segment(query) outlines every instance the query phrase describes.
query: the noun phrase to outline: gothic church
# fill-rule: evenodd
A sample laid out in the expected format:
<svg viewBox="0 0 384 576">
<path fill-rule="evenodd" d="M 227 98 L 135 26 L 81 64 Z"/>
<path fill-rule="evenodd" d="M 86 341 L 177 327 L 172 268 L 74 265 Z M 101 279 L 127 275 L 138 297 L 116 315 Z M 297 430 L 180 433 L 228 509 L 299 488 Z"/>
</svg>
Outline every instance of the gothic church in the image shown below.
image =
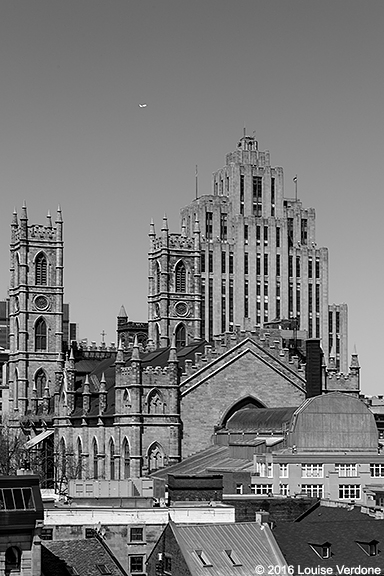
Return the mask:
<svg viewBox="0 0 384 576">
<path fill-rule="evenodd" d="M 24 205 L 19 219 L 15 212 L 11 227 L 9 403 L 9 424 L 21 426 L 29 437 L 28 448 L 56 451 L 63 458 L 70 454 L 76 463 L 77 477 L 115 480 L 146 475 L 210 445 L 233 412 L 245 406 L 260 407 L 298 406 L 311 392 L 306 371 L 304 341 L 315 337 L 319 348 L 315 360 L 322 378 L 319 393 L 338 390 L 359 395 L 359 365 L 355 354 L 348 371 L 339 372 L 346 363 L 346 305 L 328 305 L 328 270 L 327 249 L 315 246 L 314 209 L 303 209 L 299 200 L 284 198 L 282 169 L 270 166 L 269 152 L 259 152 L 257 140 L 244 135 L 235 151 L 227 155 L 226 166 L 214 174 L 212 194 L 198 198 L 181 211 L 181 234 L 171 234 L 164 218 L 160 236 L 156 236 L 154 224 L 150 224 L 148 340 L 144 342 L 142 325 L 132 344 L 121 338 L 117 349 L 103 345 L 85 350 L 75 343 L 67 350 L 63 343 L 63 219 L 59 208 L 54 223 L 48 214 L 46 225 L 28 225 L 27 209 Z"/>
</svg>

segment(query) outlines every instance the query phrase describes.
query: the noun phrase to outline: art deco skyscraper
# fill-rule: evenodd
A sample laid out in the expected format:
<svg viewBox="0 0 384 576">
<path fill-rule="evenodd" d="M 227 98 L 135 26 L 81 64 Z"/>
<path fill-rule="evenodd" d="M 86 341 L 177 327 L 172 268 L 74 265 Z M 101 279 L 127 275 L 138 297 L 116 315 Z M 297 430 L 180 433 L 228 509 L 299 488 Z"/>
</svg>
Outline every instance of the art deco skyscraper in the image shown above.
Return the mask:
<svg viewBox="0 0 384 576">
<path fill-rule="evenodd" d="M 328 307 L 328 248 L 317 246 L 315 232 L 315 209 L 305 208 L 297 197 L 287 198 L 284 194 L 283 168 L 271 166 L 269 151 L 260 151 L 255 137 L 242 136 L 235 151 L 227 154 L 225 166 L 213 174 L 212 194 L 199 197 L 181 210 L 181 234 L 169 234 L 167 222 L 163 222 L 161 237 L 156 237 L 153 224 L 151 228 L 151 247 L 149 257 L 149 337 L 155 344 L 166 344 L 174 332 L 180 343 L 196 338 L 198 334 L 209 341 L 217 334 L 233 330 L 235 326 L 251 330 L 276 320 L 289 319 L 310 338 L 320 338 L 325 356 L 334 355 L 337 368 L 347 373 L 347 334 L 346 305 Z M 329 321 L 336 317 L 336 311 L 342 310 L 343 322 Z"/>
</svg>

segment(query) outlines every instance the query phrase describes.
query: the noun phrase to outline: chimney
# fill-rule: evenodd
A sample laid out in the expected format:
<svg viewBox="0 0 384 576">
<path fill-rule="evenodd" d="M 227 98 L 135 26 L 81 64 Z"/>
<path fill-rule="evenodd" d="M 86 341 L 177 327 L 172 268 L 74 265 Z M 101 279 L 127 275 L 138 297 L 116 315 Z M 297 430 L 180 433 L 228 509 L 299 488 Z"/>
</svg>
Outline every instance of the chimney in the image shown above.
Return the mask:
<svg viewBox="0 0 384 576">
<path fill-rule="evenodd" d="M 322 394 L 322 359 L 323 353 L 320 344 L 320 339 L 306 339 L 306 365 L 305 369 L 306 385 L 306 398 L 317 396 Z"/>
</svg>

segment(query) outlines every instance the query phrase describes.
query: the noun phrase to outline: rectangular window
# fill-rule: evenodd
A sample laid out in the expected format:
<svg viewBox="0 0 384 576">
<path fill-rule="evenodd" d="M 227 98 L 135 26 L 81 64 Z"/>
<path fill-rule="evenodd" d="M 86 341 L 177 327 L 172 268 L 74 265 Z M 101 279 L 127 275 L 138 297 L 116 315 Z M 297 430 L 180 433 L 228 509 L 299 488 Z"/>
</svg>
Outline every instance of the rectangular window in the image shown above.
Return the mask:
<svg viewBox="0 0 384 576">
<path fill-rule="evenodd" d="M 253 176 L 252 184 L 253 188 L 253 215 L 257 217 L 262 217 L 262 178 L 258 176 Z"/>
<path fill-rule="evenodd" d="M 302 484 L 301 487 L 301 494 L 304 495 L 314 498 L 323 498 L 323 485 L 321 484 Z"/>
<path fill-rule="evenodd" d="M 288 464 L 284 463 L 283 464 L 279 464 L 279 477 L 286 478 L 288 478 Z"/>
<path fill-rule="evenodd" d="M 202 255 L 201 253 L 200 261 L 201 267 L 201 272 L 204 273 L 205 273 L 206 268 L 205 267 L 205 251 Z"/>
<path fill-rule="evenodd" d="M 246 223 L 244 226 L 244 243 L 247 244 L 248 244 L 248 226 Z"/>
<path fill-rule="evenodd" d="M 357 465 L 357 464 L 348 464 L 342 463 L 344 464 L 335 464 L 335 470 L 338 474 L 339 477 L 354 477 L 358 476 Z"/>
<path fill-rule="evenodd" d="M 302 245 L 306 245 L 307 243 L 307 237 L 308 223 L 307 219 L 302 219 L 301 222 L 301 243 Z"/>
<path fill-rule="evenodd" d="M 287 226 L 288 242 L 288 246 L 289 248 L 293 246 L 293 218 L 287 218 Z"/>
<path fill-rule="evenodd" d="M 206 226 L 205 235 L 207 239 L 212 239 L 213 229 L 213 213 L 207 211 L 206 214 Z"/>
<path fill-rule="evenodd" d="M 233 301 L 234 291 L 233 284 L 233 280 L 232 277 L 229 281 L 229 321 L 232 325 L 233 321 Z"/>
<path fill-rule="evenodd" d="M 53 540 L 53 528 L 42 528 L 41 531 L 40 536 L 41 540 Z"/>
<path fill-rule="evenodd" d="M 289 255 L 288 262 L 288 274 L 290 278 L 293 276 L 293 256 L 291 255 Z"/>
<path fill-rule="evenodd" d="M 244 175 L 241 175 L 240 178 L 240 214 L 244 214 Z"/>
<path fill-rule="evenodd" d="M 264 226 L 264 245 L 268 245 L 268 226 Z"/>
<path fill-rule="evenodd" d="M 229 273 L 232 274 L 233 274 L 234 269 L 233 260 L 233 254 L 231 251 L 229 254 Z"/>
<path fill-rule="evenodd" d="M 172 563 L 171 556 L 170 556 L 166 554 L 164 557 L 164 569 L 165 573 L 170 574 L 172 573 Z"/>
<path fill-rule="evenodd" d="M 221 240 L 227 240 L 227 219 L 228 217 L 226 213 L 221 213 L 220 222 L 220 236 Z"/>
<path fill-rule="evenodd" d="M 279 487 L 279 491 L 280 495 L 284 496 L 288 496 L 290 495 L 289 488 L 289 484 L 280 484 Z"/>
<path fill-rule="evenodd" d="M 271 216 L 273 217 L 275 214 L 275 179 L 273 176 L 271 179 Z"/>
<path fill-rule="evenodd" d="M 336 311 L 336 333 L 339 334 L 340 332 L 340 312 L 338 311 Z"/>
<path fill-rule="evenodd" d="M 143 573 L 144 571 L 144 556 L 134 555 L 133 555 L 129 557 L 129 569 L 133 574 L 138 573 Z"/>
<path fill-rule="evenodd" d="M 306 463 L 301 465 L 301 474 L 303 478 L 316 477 L 323 477 L 323 464 L 320 464 Z"/>
<path fill-rule="evenodd" d="M 280 276 L 281 272 L 280 264 L 281 262 L 280 258 L 280 254 L 276 254 L 276 276 Z"/>
<path fill-rule="evenodd" d="M 130 528 L 130 541 L 133 542 L 143 542 L 144 540 L 144 536 L 143 527 L 134 527 Z"/>
<path fill-rule="evenodd" d="M 256 256 L 256 274 L 259 275 L 261 274 L 261 256 L 262 255 L 258 254 Z"/>
<path fill-rule="evenodd" d="M 268 254 L 264 254 L 264 275 L 267 276 L 268 274 Z"/>
<path fill-rule="evenodd" d="M 247 318 L 249 315 L 249 289 L 248 280 L 245 280 L 244 285 L 244 316 Z"/>
<path fill-rule="evenodd" d="M 209 322 L 208 326 L 209 332 L 209 340 L 211 340 L 213 335 L 213 279 L 211 278 L 209 279 L 208 292 L 208 300 Z"/>
<path fill-rule="evenodd" d="M 316 278 L 320 278 L 320 262 L 318 258 L 316 258 Z"/>
<path fill-rule="evenodd" d="M 221 256 L 221 271 L 223 274 L 226 273 L 226 252 L 222 251 Z"/>
<path fill-rule="evenodd" d="M 299 278 L 300 278 L 301 275 L 300 258 L 298 255 L 296 258 L 296 277 Z"/>
<path fill-rule="evenodd" d="M 315 286 L 315 306 L 316 312 L 319 312 L 320 310 L 320 286 L 321 285 L 317 284 Z"/>
<path fill-rule="evenodd" d="M 361 497 L 361 486 L 358 484 L 347 484 L 343 485 L 339 485 L 339 498 L 342 499 L 360 499 Z"/>
<path fill-rule="evenodd" d="M 256 243 L 259 244 L 260 244 L 261 238 L 261 229 L 260 225 L 257 225 L 256 228 Z"/>
<path fill-rule="evenodd" d="M 243 494 L 243 484 L 239 483 L 240 484 L 236 484 L 236 494 Z"/>
<path fill-rule="evenodd" d="M 370 464 L 370 473 L 372 477 L 384 477 L 384 464 Z"/>
<path fill-rule="evenodd" d="M 225 279 L 222 280 L 221 293 L 221 332 L 224 333 L 226 329 L 226 283 Z"/>
<path fill-rule="evenodd" d="M 313 261 L 312 257 L 309 257 L 308 262 L 308 277 L 311 278 L 313 277 Z"/>
<path fill-rule="evenodd" d="M 288 287 L 288 312 L 289 318 L 292 318 L 293 316 L 293 285 L 291 280 Z"/>
<path fill-rule="evenodd" d="M 249 262 L 248 253 L 245 253 L 244 256 L 244 274 L 248 274 L 249 272 Z"/>
<path fill-rule="evenodd" d="M 273 476 L 273 468 L 272 463 L 258 462 L 256 462 L 255 467 L 255 474 L 256 476 L 272 478 Z"/>
<path fill-rule="evenodd" d="M 208 261 L 209 265 L 208 269 L 209 273 L 213 273 L 213 254 L 210 250 L 208 257 Z"/>
<path fill-rule="evenodd" d="M 251 493 L 257 495 L 266 495 L 273 494 L 273 484 L 251 484 Z"/>
<path fill-rule="evenodd" d="M 280 227 L 276 227 L 276 248 L 280 248 Z"/>
</svg>

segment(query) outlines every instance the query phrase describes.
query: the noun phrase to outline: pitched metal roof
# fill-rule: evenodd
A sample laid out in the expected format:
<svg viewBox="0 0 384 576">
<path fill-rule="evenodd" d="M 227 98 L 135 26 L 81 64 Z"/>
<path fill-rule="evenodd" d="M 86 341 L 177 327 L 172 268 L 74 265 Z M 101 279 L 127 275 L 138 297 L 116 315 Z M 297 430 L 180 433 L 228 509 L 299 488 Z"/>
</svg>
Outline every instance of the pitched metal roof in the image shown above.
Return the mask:
<svg viewBox="0 0 384 576">
<path fill-rule="evenodd" d="M 215 445 L 186 458 L 179 463 L 157 471 L 152 474 L 153 477 L 160 478 L 166 480 L 168 474 L 185 475 L 187 476 L 194 475 L 200 476 L 207 475 L 211 472 L 220 471 L 238 471 L 251 470 L 253 464 L 252 460 L 247 459 L 233 458 L 230 455 L 230 448 L 226 446 L 219 446 Z"/>
<path fill-rule="evenodd" d="M 208 569 L 211 576 L 227 576 L 235 574 L 239 576 L 248 576 L 255 573 L 255 566 L 262 565 L 267 575 L 268 566 L 275 565 L 286 566 L 285 562 L 276 544 L 268 526 L 249 522 L 247 523 L 236 523 L 205 525 L 172 525 L 172 529 L 192 576 L 206 576 L 208 565 L 205 566 L 196 551 L 202 551 L 203 556 L 210 564 Z"/>
<path fill-rule="evenodd" d="M 281 432 L 284 426 L 289 423 L 297 407 L 284 407 L 282 408 L 245 408 L 238 411 L 227 421 L 226 428 L 230 431 L 256 432 L 261 431 Z"/>
</svg>

